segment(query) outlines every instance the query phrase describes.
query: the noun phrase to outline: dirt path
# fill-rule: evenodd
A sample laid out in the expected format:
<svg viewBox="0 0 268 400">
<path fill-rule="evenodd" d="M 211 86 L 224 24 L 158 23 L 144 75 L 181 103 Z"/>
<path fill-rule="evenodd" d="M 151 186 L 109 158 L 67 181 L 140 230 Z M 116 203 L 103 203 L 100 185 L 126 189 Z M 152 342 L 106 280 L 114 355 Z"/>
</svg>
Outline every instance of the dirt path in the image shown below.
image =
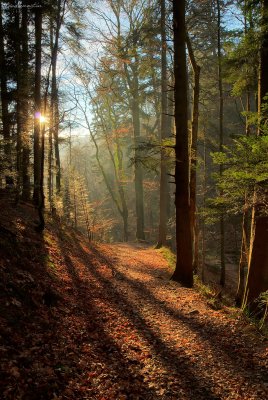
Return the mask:
<svg viewBox="0 0 268 400">
<path fill-rule="evenodd" d="M 265 368 L 258 368 L 258 363 L 264 354 L 255 354 L 248 337 L 241 337 L 241 332 L 236 330 L 236 322 L 229 319 L 220 312 L 210 310 L 204 303 L 198 294 L 191 290 L 182 288 L 177 284 L 166 279 L 171 275 L 162 259 L 154 250 L 136 249 L 134 254 L 132 248 L 126 245 L 116 247 L 117 256 L 115 277 L 117 278 L 116 289 L 123 302 L 127 304 L 129 311 L 133 309 L 135 330 L 137 337 L 137 352 L 148 353 L 151 357 L 145 363 L 141 370 L 143 379 L 154 392 L 152 398 L 193 399 L 267 399 L 268 393 L 268 375 L 261 375 Z M 259 384 L 262 379 L 266 379 L 266 385 Z"/>
<path fill-rule="evenodd" d="M 104 246 L 92 252 L 81 243 L 77 259 L 73 261 L 73 265 L 79 265 L 81 277 L 76 276 L 79 291 L 84 291 L 81 307 L 86 316 L 94 312 L 93 332 L 88 334 L 86 325 L 84 333 L 86 339 L 83 343 L 87 350 L 94 349 L 93 354 L 98 355 L 95 361 L 87 359 L 87 354 L 82 358 L 87 367 L 91 364 L 87 382 L 87 398 L 107 399 L 193 399 L 228 399 L 233 400 L 268 399 L 268 375 L 265 366 L 265 355 L 262 348 L 255 346 L 248 335 L 242 336 L 240 330 L 235 328 L 238 322 L 220 312 L 209 309 L 199 295 L 192 290 L 181 288 L 175 283 L 168 280 L 171 273 L 161 255 L 152 249 L 127 245 Z M 81 390 L 81 382 L 76 381 L 77 390 Z M 95 268 L 86 268 L 93 264 Z"/>
<path fill-rule="evenodd" d="M 177 283 L 169 281 L 170 271 L 162 256 L 155 250 L 133 245 L 101 245 L 89 248 L 83 240 L 72 237 L 72 241 L 58 238 L 50 239 L 50 252 L 56 266 L 55 277 L 61 284 L 62 299 L 49 307 L 48 312 L 44 312 L 28 321 L 28 333 L 21 342 L 13 369 L 15 380 L 20 381 L 15 392 L 13 380 L 5 392 L 4 399 L 93 400 L 155 400 L 159 399 L 190 400 L 214 400 L 218 399 L 241 400 L 266 400 L 268 396 L 267 343 L 260 341 L 255 343 L 249 332 L 244 332 L 240 322 L 221 311 L 212 311 L 194 290 L 181 288 Z"/>
</svg>

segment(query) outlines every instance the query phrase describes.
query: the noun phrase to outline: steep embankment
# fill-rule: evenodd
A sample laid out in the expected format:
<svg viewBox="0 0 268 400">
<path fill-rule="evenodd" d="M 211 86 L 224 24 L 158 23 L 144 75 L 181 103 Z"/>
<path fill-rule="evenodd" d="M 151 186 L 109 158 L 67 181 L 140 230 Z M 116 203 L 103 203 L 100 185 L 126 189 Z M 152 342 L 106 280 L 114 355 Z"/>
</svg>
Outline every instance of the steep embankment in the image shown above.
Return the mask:
<svg viewBox="0 0 268 400">
<path fill-rule="evenodd" d="M 34 210 L 27 204 L 14 209 L 5 202 L 0 222 L 1 235 L 0 244 L 1 301 L 0 305 L 1 361 L 1 373 L 0 386 L 1 398 L 10 400 L 73 399 L 111 400 L 140 399 L 208 400 L 212 399 L 247 400 L 253 399 L 264 400 L 268 395 L 267 344 L 261 338 L 257 339 L 241 322 L 238 317 L 233 317 L 226 311 L 216 311 L 209 308 L 199 294 L 193 290 L 181 288 L 178 284 L 169 281 L 170 270 L 160 253 L 155 250 L 138 245 L 117 244 L 113 245 L 89 245 L 84 238 L 68 228 L 60 228 L 58 224 L 49 224 L 43 236 L 34 231 Z"/>
</svg>

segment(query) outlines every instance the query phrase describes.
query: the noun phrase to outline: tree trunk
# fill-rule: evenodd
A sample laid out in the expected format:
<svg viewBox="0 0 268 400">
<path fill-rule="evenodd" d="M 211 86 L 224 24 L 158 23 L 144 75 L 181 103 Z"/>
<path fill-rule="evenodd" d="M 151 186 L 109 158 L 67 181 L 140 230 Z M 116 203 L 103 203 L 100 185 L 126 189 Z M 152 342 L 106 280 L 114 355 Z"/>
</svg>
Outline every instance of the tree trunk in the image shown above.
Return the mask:
<svg viewBox="0 0 268 400">
<path fill-rule="evenodd" d="M 190 212 L 191 224 L 193 243 L 193 268 L 194 272 L 197 272 L 198 266 L 198 229 L 196 215 L 196 180 L 197 158 L 197 144 L 198 130 L 199 108 L 200 80 L 200 66 L 196 62 L 194 54 L 188 34 L 186 39 L 188 51 L 194 75 L 193 103 L 192 119 L 191 128 L 191 144 L 190 185 Z"/>
<path fill-rule="evenodd" d="M 176 191 L 175 196 L 176 218 L 176 233 L 177 255 L 176 267 L 172 278 L 188 288 L 193 286 L 192 244 L 189 197 L 190 193 L 189 186 L 189 161 L 187 116 L 188 112 L 187 95 L 187 76 L 186 53 L 185 45 L 186 41 L 185 12 L 185 1 L 173 1 L 173 19 L 174 41 L 174 53 L 175 101 L 175 115 L 176 133 L 175 154 L 176 158 L 175 165 L 175 177 Z"/>
<path fill-rule="evenodd" d="M 132 117 L 133 124 L 134 144 L 134 160 L 135 158 L 134 171 L 135 192 L 136 200 L 136 236 L 137 240 L 145 240 L 144 227 L 144 205 L 143 182 L 143 171 L 140 160 L 141 156 L 139 147 L 141 138 L 140 119 L 139 89 L 138 68 L 139 61 L 136 53 L 135 56 L 135 60 L 134 64 L 129 64 L 132 72 L 132 77 L 130 74 L 127 66 L 124 62 L 124 68 L 128 85 L 129 92 L 130 94 L 129 99 Z"/>
<path fill-rule="evenodd" d="M 53 206 L 52 202 L 53 190 L 53 133 L 54 117 L 52 99 L 52 94 L 50 98 L 49 109 L 49 118 L 48 139 L 48 174 L 47 178 L 48 194 L 48 201 L 50 206 L 50 210 L 52 210 Z M 51 56 L 52 58 L 53 50 L 53 21 L 51 17 L 50 22 L 50 48 Z"/>
<path fill-rule="evenodd" d="M 22 198 L 25 200 L 30 200 L 30 196 L 31 192 L 30 187 L 30 170 L 29 172 L 30 164 L 30 143 L 29 108 L 29 94 L 30 90 L 29 83 L 29 65 L 28 26 L 28 12 L 27 7 L 22 7 L 22 24 L 21 28 L 22 46 L 22 53 L 21 57 L 22 61 L 23 81 L 22 80 L 23 90 L 22 109 L 23 117 L 22 126 L 23 124 L 22 141 Z"/>
<path fill-rule="evenodd" d="M 52 78 L 51 85 L 51 104 L 53 119 L 53 125 L 54 149 L 55 153 L 56 173 L 56 193 L 59 194 L 61 190 L 61 165 L 60 161 L 59 140 L 59 112 L 58 95 L 57 78 L 56 74 L 57 64 L 57 59 L 59 47 L 59 39 L 60 29 L 62 24 L 64 12 L 66 4 L 66 0 L 58 0 L 57 3 L 56 18 L 55 35 L 54 40 L 51 57 Z M 53 28 L 52 33 L 53 35 Z"/>
<path fill-rule="evenodd" d="M 156 248 L 159 248 L 166 245 L 167 229 L 168 193 L 168 179 L 166 161 L 166 153 L 163 144 L 164 139 L 168 137 L 168 112 L 167 95 L 168 91 L 167 82 L 167 60 L 166 49 L 167 45 L 166 40 L 166 13 L 165 0 L 161 0 L 161 69 L 161 143 L 162 141 L 161 148 L 160 175 L 160 205 L 158 241 Z"/>
<path fill-rule="evenodd" d="M 54 119 L 53 118 L 52 105 L 50 101 L 49 110 L 49 119 L 48 140 L 48 175 L 47 179 L 48 191 L 48 200 L 50 207 L 51 211 L 52 210 L 53 204 L 53 199 L 52 201 L 53 193 L 53 127 L 52 129 Z"/>
<path fill-rule="evenodd" d="M 1 87 L 1 108 L 2 126 L 2 130 L 4 141 L 4 149 L 6 169 L 11 171 L 11 157 L 10 134 L 10 125 L 8 107 L 9 104 L 8 100 L 7 77 L 7 69 L 6 62 L 5 47 L 4 45 L 5 41 L 5 37 L 3 23 L 3 14 L 1 2 L 0 3 L 0 53 Z"/>
<path fill-rule="evenodd" d="M 236 295 L 235 300 L 237 306 L 239 307 L 242 305 L 244 289 L 245 289 L 245 270 L 248 266 L 249 257 L 248 242 L 247 236 L 248 226 L 248 211 L 245 210 L 243 213 L 242 226 L 242 236 L 240 254 L 239 266 L 238 271 L 239 271 L 238 276 L 238 283 Z"/>
<path fill-rule="evenodd" d="M 35 76 L 34 99 L 34 108 L 35 112 L 34 127 L 34 186 L 33 199 L 35 204 L 39 206 L 40 182 L 40 141 L 41 127 L 40 123 L 41 103 L 41 50 L 42 28 L 42 7 L 37 7 L 35 11 Z"/>
<path fill-rule="evenodd" d="M 143 182 L 143 173 L 142 166 L 140 160 L 140 148 L 139 150 L 141 134 L 140 129 L 140 121 L 139 98 L 139 89 L 137 73 L 137 66 L 133 67 L 134 72 L 133 81 L 133 87 L 132 96 L 133 94 L 132 105 L 133 128 L 134 134 L 135 158 L 135 172 L 134 170 L 135 178 L 136 210 L 136 217 L 137 223 L 136 238 L 139 240 L 145 240 L 144 227 L 144 205 Z"/>
<path fill-rule="evenodd" d="M 221 19 L 220 0 L 217 0 L 217 46 L 218 68 L 218 78 L 219 100 L 219 151 L 222 152 L 223 150 L 223 94 L 222 71 L 222 54 L 221 43 Z M 224 288 L 225 282 L 225 227 L 224 216 L 221 212 L 220 219 L 220 260 L 221 266 L 220 281 L 220 285 Z M 223 167 L 224 166 L 220 165 L 220 177 L 223 173 Z M 219 194 L 222 195 L 222 193 Z"/>
<path fill-rule="evenodd" d="M 252 219 L 249 256 L 249 267 L 246 286 L 244 296 L 243 305 L 247 305 L 251 311 L 256 311 L 258 304 L 257 300 L 260 294 L 268 290 L 268 221 L 267 210 L 264 214 L 265 206 L 260 198 L 259 200 L 257 191 L 255 189 L 255 199 L 252 214 Z M 267 74 L 268 66 L 268 0 L 262 0 L 261 42 L 260 49 L 260 63 L 258 89 L 258 111 L 259 115 L 266 123 L 268 118 L 268 112 L 262 110 L 262 106 L 268 102 L 265 98 L 268 92 L 268 78 Z M 265 199 L 264 204 L 268 199 L 268 193 L 267 188 L 261 186 Z M 261 123 L 258 130 L 260 136 L 263 134 Z"/>
<path fill-rule="evenodd" d="M 37 230 L 41 233 L 43 231 L 45 227 L 44 212 L 45 205 L 44 184 L 44 172 L 45 152 L 45 124 L 43 124 L 40 130 L 41 136 L 41 143 L 40 154 L 41 158 L 40 161 L 40 172 L 39 193 L 39 201 L 38 205 L 39 223 Z"/>
<path fill-rule="evenodd" d="M 16 32 L 15 49 L 16 78 L 16 82 L 17 86 L 16 91 L 16 120 L 17 124 L 16 141 L 16 158 L 17 180 L 16 185 L 17 201 L 21 191 L 21 181 L 22 175 L 21 171 L 22 167 L 22 142 L 23 120 L 23 111 L 22 107 L 23 91 L 23 78 L 21 62 L 21 38 L 20 21 L 19 8 L 15 8 L 14 13 L 15 13 L 14 26 Z"/>
<path fill-rule="evenodd" d="M 56 13 L 55 18 L 51 17 L 50 22 L 50 40 L 51 62 L 51 72 L 52 70 L 51 86 L 50 119 L 49 136 L 48 165 L 48 192 L 50 205 L 52 205 L 53 185 L 53 170 L 52 166 L 53 160 L 53 138 L 54 140 L 54 149 L 56 169 L 56 193 L 59 194 L 61 190 L 61 169 L 59 145 L 59 114 L 57 78 L 56 71 L 57 73 L 57 60 L 59 48 L 59 40 L 60 30 L 62 23 L 66 4 L 66 0 L 57 0 Z"/>
<path fill-rule="evenodd" d="M 123 222 L 123 240 L 124 242 L 128 242 L 128 234 L 129 236 L 128 229 L 128 214 L 127 210 L 124 210 L 122 214 Z"/>
<path fill-rule="evenodd" d="M 249 265 L 249 246 L 248 242 L 249 220 L 249 212 L 247 209 L 247 193 L 245 193 L 245 199 L 244 206 L 245 208 L 243 213 L 242 224 L 242 237 L 240 251 L 240 256 L 238 272 L 238 283 L 236 295 L 235 300 L 237 306 L 241 307 L 243 302 L 243 298 L 245 287 L 245 270 Z M 251 132 L 248 113 L 251 111 L 250 96 L 250 81 L 246 88 L 246 109 L 247 115 L 246 114 L 245 134 L 247 138 Z M 245 9 L 244 18 L 244 33 L 246 38 L 248 30 L 248 21 L 251 29 L 252 27 L 252 22 L 251 13 L 248 14 L 247 10 L 248 2 L 249 1 L 245 0 L 244 5 Z"/>
<path fill-rule="evenodd" d="M 57 82 L 56 71 L 57 64 L 58 42 L 58 37 L 59 33 L 57 30 L 56 34 L 54 47 L 52 57 L 52 69 L 51 100 L 52 102 L 51 107 L 53 111 L 53 129 L 52 127 L 54 142 L 55 159 L 56 167 L 56 193 L 59 194 L 61 189 L 61 167 L 60 163 L 59 140 L 59 117 L 58 94 Z"/>
<path fill-rule="evenodd" d="M 206 135 L 206 131 L 204 128 L 204 133 L 203 154 L 203 203 L 202 205 L 204 209 L 206 204 L 207 183 L 206 169 L 207 167 L 207 150 Z M 204 284 L 205 282 L 205 275 L 206 255 L 206 236 L 205 238 L 206 233 L 206 229 L 205 220 L 203 216 L 202 225 L 202 253 L 201 280 Z"/>
<path fill-rule="evenodd" d="M 267 74 L 268 68 L 268 0 L 262 0 L 262 11 L 261 34 L 260 58 L 259 74 L 258 85 L 258 111 L 261 115 L 263 105 L 268 103 L 267 97 L 265 101 L 264 97 L 268 95 L 268 72 Z M 265 119 L 266 122 L 268 118 L 268 112 L 266 108 L 265 115 L 262 115 Z M 260 124 L 259 126 L 259 134 L 263 133 Z"/>
<path fill-rule="evenodd" d="M 30 200 L 30 182 L 29 169 L 30 155 L 29 132 L 29 125 L 28 121 L 29 117 L 29 67 L 28 38 L 28 14 L 27 7 L 22 7 L 21 12 L 21 25 L 20 20 L 19 10 L 16 10 L 15 21 L 18 36 L 16 42 L 16 59 L 17 81 L 17 108 L 16 112 L 17 120 L 17 190 L 19 196 L 21 193 L 24 200 Z"/>
<path fill-rule="evenodd" d="M 268 245 L 267 247 L 268 239 L 268 217 L 260 214 L 260 206 L 255 206 L 252 213 L 252 224 L 250 246 L 250 253 L 249 269 L 243 303 L 248 305 L 251 311 L 255 311 L 258 304 L 256 301 L 261 293 L 268 290 Z"/>
</svg>

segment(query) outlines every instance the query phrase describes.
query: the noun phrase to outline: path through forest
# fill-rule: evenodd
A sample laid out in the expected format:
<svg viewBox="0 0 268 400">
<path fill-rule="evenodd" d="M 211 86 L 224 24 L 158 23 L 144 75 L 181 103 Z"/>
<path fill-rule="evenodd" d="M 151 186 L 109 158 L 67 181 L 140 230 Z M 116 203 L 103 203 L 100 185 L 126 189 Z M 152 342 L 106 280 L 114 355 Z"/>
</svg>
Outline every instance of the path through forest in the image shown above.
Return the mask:
<svg viewBox="0 0 268 400">
<path fill-rule="evenodd" d="M 267 344 L 261 338 L 256 341 L 252 331 L 227 309 L 218 311 L 209 308 L 203 298 L 195 290 L 182 288 L 176 283 L 169 280 L 171 272 L 161 253 L 147 246 L 122 244 L 88 246 L 86 240 L 71 233 L 48 236 L 46 244 L 60 290 L 57 294 L 52 291 L 46 298 L 47 308 L 18 327 L 17 335 L 12 340 L 17 342 L 17 351 L 12 354 L 10 345 L 10 356 L 5 367 L 12 375 L 6 378 L 5 399 L 35 399 L 62 400 L 67 399 L 114 400 L 141 399 L 208 400 L 225 399 L 233 400 L 268 399 Z"/>
</svg>

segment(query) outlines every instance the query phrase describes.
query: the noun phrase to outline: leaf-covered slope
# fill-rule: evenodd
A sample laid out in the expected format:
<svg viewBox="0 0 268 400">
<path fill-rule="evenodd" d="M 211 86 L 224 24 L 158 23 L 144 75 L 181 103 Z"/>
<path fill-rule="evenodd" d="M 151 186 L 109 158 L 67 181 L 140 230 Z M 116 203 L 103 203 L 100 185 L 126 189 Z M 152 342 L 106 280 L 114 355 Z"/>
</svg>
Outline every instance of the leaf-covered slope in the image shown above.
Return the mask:
<svg viewBox="0 0 268 400">
<path fill-rule="evenodd" d="M 13 208 L 5 202 L 1 216 L 1 304 L 0 309 L 1 325 L 1 373 L 0 384 L 1 398 L 9 400 L 76 399 L 104 400 L 149 399 L 197 400 L 201 399 L 266 400 L 268 379 L 266 343 L 247 332 L 237 317 L 231 319 L 227 312 L 210 310 L 199 294 L 191 289 L 185 289 L 169 279 L 171 272 L 161 254 L 155 250 L 137 244 L 89 245 L 85 239 L 69 228 L 61 228 L 58 221 L 49 224 L 43 236 L 35 232 L 35 212 L 28 204 Z"/>
</svg>

